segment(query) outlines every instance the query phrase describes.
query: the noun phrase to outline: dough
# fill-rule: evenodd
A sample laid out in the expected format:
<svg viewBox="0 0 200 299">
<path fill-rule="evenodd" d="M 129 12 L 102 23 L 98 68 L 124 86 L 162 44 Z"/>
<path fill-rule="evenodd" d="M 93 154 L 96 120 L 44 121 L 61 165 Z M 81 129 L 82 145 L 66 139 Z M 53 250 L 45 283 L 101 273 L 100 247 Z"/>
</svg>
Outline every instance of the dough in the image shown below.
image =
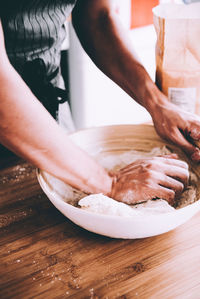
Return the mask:
<svg viewBox="0 0 200 299">
<path fill-rule="evenodd" d="M 112 199 L 112 198 L 105 196 L 102 194 L 93 194 L 83 198 L 79 201 L 79 205 L 84 209 L 92 212 L 97 213 L 109 215 L 126 216 L 133 216 L 137 214 L 138 214 L 136 210 L 135 212 L 131 207 L 126 204 L 117 201 Z"/>
<path fill-rule="evenodd" d="M 151 200 L 141 204 L 133 205 L 128 205 L 124 203 L 119 202 L 109 197 L 105 196 L 102 194 L 93 194 L 82 198 L 79 202 L 79 206 L 80 204 L 81 208 L 87 210 L 91 212 L 103 214 L 108 215 L 113 215 L 118 216 L 129 217 L 137 215 L 152 214 L 157 214 L 170 212 L 175 210 L 175 208 L 171 207 L 166 201 L 161 199 L 159 200 Z"/>
</svg>

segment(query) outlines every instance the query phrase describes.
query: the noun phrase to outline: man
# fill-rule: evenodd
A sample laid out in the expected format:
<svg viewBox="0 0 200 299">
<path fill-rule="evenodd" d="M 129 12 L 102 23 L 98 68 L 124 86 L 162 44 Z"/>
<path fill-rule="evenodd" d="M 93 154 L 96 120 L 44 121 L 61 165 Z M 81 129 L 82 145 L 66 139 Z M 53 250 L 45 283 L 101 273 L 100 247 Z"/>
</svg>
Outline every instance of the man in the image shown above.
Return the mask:
<svg viewBox="0 0 200 299">
<path fill-rule="evenodd" d="M 187 182 L 189 174 L 187 164 L 171 156 L 140 160 L 129 165 L 115 174 L 110 174 L 69 139 L 66 132 L 59 126 L 46 109 L 56 118 L 57 117 L 58 99 L 65 102 L 65 97 L 59 88 L 60 72 L 59 74 L 60 48 L 63 38 L 63 24 L 73 8 L 72 18 L 73 24 L 79 38 L 85 50 L 97 66 L 107 75 L 120 86 L 135 100 L 146 108 L 152 116 L 156 130 L 162 137 L 172 141 L 178 145 L 197 163 L 200 159 L 200 150 L 185 138 L 190 136 L 190 140 L 200 138 L 200 122 L 198 117 L 184 112 L 169 102 L 165 96 L 160 92 L 138 60 L 127 37 L 113 11 L 111 0 L 82 0 L 77 1 L 69 0 L 8 0 L 8 9 L 0 6 L 0 15 L 2 22 L 0 29 L 0 142 L 38 167 L 43 169 L 75 187 L 89 193 L 102 193 L 110 196 L 117 200 L 129 203 L 134 203 L 153 198 L 160 197 L 172 202 L 176 196 L 182 191 Z"/>
</svg>

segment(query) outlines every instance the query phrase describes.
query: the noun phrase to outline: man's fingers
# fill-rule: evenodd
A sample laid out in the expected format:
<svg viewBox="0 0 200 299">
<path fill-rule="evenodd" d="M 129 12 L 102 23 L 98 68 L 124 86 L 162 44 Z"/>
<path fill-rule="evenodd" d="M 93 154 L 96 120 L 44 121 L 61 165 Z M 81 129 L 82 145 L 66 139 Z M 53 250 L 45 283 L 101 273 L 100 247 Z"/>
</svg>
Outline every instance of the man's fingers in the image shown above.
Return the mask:
<svg viewBox="0 0 200 299">
<path fill-rule="evenodd" d="M 188 133 L 189 133 L 189 135 L 193 140 L 200 141 L 200 132 L 199 127 L 200 129 L 200 123 L 196 124 L 195 126 L 193 125 Z"/>
<path fill-rule="evenodd" d="M 166 187 L 170 189 L 174 190 L 174 191 L 176 195 L 176 197 L 179 197 L 181 193 L 182 193 L 184 189 L 184 185 L 183 183 L 172 178 L 167 176 L 163 175 L 163 177 L 160 177 L 159 184 L 160 185 L 164 187 Z"/>
<path fill-rule="evenodd" d="M 157 185 L 159 186 L 155 189 L 155 196 L 151 199 L 156 198 L 165 199 L 169 204 L 173 205 L 175 200 L 175 191 L 171 189 L 161 186 Z"/>
<path fill-rule="evenodd" d="M 187 186 L 189 178 L 189 173 L 188 169 L 187 169 L 180 167 L 167 165 L 164 169 L 164 173 L 168 176 L 172 177 L 179 180 L 180 181 L 186 186 Z"/>
<path fill-rule="evenodd" d="M 176 159 L 175 157 L 178 155 L 174 154 L 171 154 L 173 155 L 165 155 L 158 157 L 154 157 L 147 159 L 142 160 L 138 160 L 120 169 L 119 172 L 122 175 L 126 175 L 131 174 L 131 172 L 143 167 L 143 169 L 147 169 L 156 170 L 162 171 L 164 164 L 180 167 L 187 169 L 188 169 L 188 164 L 185 162 L 181 160 Z"/>
<path fill-rule="evenodd" d="M 159 162 L 161 162 L 168 165 L 175 166 L 183 168 L 188 169 L 188 164 L 184 161 L 181 160 L 168 157 L 168 155 L 161 157 L 156 157 L 155 160 Z M 161 159 L 162 157 L 162 161 Z"/>
<path fill-rule="evenodd" d="M 196 162 L 200 162 L 200 150 L 196 147 L 193 145 L 188 141 L 186 139 L 178 129 L 177 129 L 172 132 L 172 133 L 169 137 L 170 141 L 171 140 L 178 145 L 189 155 L 192 160 Z"/>
</svg>

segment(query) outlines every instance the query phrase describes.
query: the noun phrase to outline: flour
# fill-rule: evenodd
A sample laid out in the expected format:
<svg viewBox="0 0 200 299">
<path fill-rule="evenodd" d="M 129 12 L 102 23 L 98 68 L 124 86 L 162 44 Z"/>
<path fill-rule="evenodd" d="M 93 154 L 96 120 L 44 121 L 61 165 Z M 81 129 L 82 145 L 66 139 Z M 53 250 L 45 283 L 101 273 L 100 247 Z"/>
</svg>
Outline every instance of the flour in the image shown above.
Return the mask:
<svg viewBox="0 0 200 299">
<path fill-rule="evenodd" d="M 82 198 L 79 202 L 79 206 L 80 204 L 81 208 L 87 210 L 91 212 L 103 214 L 107 215 L 111 215 L 127 217 L 138 215 L 154 214 L 170 212 L 175 210 L 175 208 L 171 207 L 166 201 L 161 199 L 154 201 L 148 201 L 144 203 L 135 205 L 128 205 L 124 203 L 113 200 L 113 199 L 103 195 L 104 194 L 93 194 Z"/>
</svg>

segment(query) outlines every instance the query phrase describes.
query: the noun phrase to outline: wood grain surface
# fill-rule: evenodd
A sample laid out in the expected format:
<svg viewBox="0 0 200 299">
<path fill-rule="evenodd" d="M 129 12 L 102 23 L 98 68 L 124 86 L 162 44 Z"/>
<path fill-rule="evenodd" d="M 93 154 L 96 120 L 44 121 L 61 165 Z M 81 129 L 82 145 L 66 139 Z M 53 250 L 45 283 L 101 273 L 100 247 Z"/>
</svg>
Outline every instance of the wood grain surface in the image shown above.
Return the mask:
<svg viewBox="0 0 200 299">
<path fill-rule="evenodd" d="M 68 220 L 53 206 L 41 190 L 37 181 L 34 167 L 20 159 L 0 160 L 0 168 L 0 299 L 17 299 L 38 298 L 42 299 L 69 298 L 114 298 L 177 299 L 196 299 L 200 298 L 200 214 L 195 215 L 190 221 L 171 232 L 155 237 L 137 240 L 124 240 L 108 238 L 85 231 Z"/>
</svg>

